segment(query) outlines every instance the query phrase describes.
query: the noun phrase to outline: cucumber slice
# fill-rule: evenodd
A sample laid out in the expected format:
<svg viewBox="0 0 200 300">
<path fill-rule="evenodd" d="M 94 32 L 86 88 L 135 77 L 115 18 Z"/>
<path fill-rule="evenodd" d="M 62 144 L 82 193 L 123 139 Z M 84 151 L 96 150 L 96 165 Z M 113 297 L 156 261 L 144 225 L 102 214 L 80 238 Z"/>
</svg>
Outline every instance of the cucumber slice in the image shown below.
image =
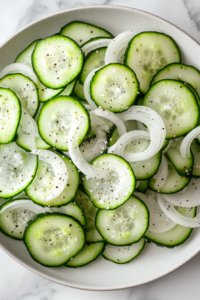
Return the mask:
<svg viewBox="0 0 200 300">
<path fill-rule="evenodd" d="M 113 37 L 113 35 L 104 29 L 91 24 L 77 21 L 74 21 L 70 23 L 61 28 L 60 34 L 65 36 L 69 37 L 75 41 L 76 41 L 77 44 L 82 45 L 84 44 L 92 38 L 99 37 Z"/>
<path fill-rule="evenodd" d="M 187 65 L 180 63 L 171 63 L 155 74 L 155 75 L 152 80 L 152 83 L 165 79 L 173 79 L 183 81 L 189 83 L 197 92 L 200 97 L 200 72 L 195 67 Z"/>
<path fill-rule="evenodd" d="M 65 265 L 68 267 L 82 267 L 90 263 L 99 257 L 99 255 L 103 252 L 105 247 L 104 242 L 100 242 L 96 243 L 90 244 L 85 244 L 85 247 L 73 258 Z"/>
<path fill-rule="evenodd" d="M 34 117 L 37 112 L 39 106 L 39 102 L 37 88 L 35 84 L 32 80 L 25 76 L 21 74 L 9 74 L 0 79 L 0 87 L 9 89 L 14 92 L 20 101 L 23 108 L 25 108 L 32 117 Z"/>
<path fill-rule="evenodd" d="M 153 233 L 149 231 L 148 230 L 145 234 L 145 238 L 150 241 L 158 245 L 159 246 L 164 246 L 170 248 L 172 248 L 181 244 L 185 242 L 189 237 L 192 232 L 193 229 L 179 225 L 176 225 L 175 227 L 168 231 L 163 233 Z M 192 218 L 195 217 L 196 213 L 196 208 L 190 208 L 176 207 L 177 211 L 183 215 L 183 216 Z"/>
<path fill-rule="evenodd" d="M 48 201 L 44 200 L 44 196 L 45 192 L 49 192 L 54 185 L 54 174 L 51 165 L 46 162 L 42 160 L 39 160 L 37 172 L 35 177 L 33 181 L 26 190 L 27 195 L 37 204 L 44 206 L 61 206 L 65 205 L 71 201 L 72 201 L 76 194 L 79 184 L 79 175 L 78 171 L 76 167 L 70 159 L 66 156 L 62 154 L 55 153 L 60 156 L 64 162 L 67 168 L 68 172 L 68 181 L 66 186 L 62 193 L 57 197 L 52 200 Z"/>
<path fill-rule="evenodd" d="M 61 92 L 60 96 L 70 96 L 73 92 L 76 84 L 76 80 L 73 81 L 69 84 L 67 85 L 65 89 Z"/>
<path fill-rule="evenodd" d="M 194 157 L 191 151 L 190 153 L 190 157 L 185 159 L 185 158 L 182 157 L 180 153 L 180 146 L 183 139 L 183 137 L 179 137 L 181 138 L 174 139 L 170 147 L 165 154 L 168 159 L 176 170 L 179 175 L 181 176 L 190 177 L 192 176 L 194 161 Z"/>
<path fill-rule="evenodd" d="M 162 194 L 172 194 L 182 190 L 183 188 L 187 186 L 190 181 L 191 178 L 185 177 L 180 176 L 177 172 L 176 170 L 170 162 L 168 160 L 168 173 L 167 178 L 164 184 L 161 188 L 158 188 L 155 186 L 156 180 L 153 178 L 150 179 L 149 188 L 156 192 L 160 192 Z"/>
<path fill-rule="evenodd" d="M 65 88 L 64 87 L 60 89 L 52 89 L 48 88 L 44 85 L 38 80 L 38 88 L 39 98 L 40 102 L 45 102 L 53 98 L 54 98 L 59 95 L 63 92 Z"/>
<path fill-rule="evenodd" d="M 101 39 L 108 39 L 112 40 L 112 37 L 110 37 L 100 36 L 102 37 L 98 37 L 92 38 L 84 43 L 84 44 L 81 45 L 81 47 L 82 49 L 85 45 L 97 40 L 99 40 L 99 46 L 101 46 Z"/>
<path fill-rule="evenodd" d="M 99 232 L 106 242 L 112 245 L 119 246 L 130 245 L 139 241 L 148 229 L 149 223 L 149 212 L 145 204 L 138 198 L 132 195 L 124 204 L 116 209 L 112 210 L 105 210 L 99 209 L 96 216 L 96 227 Z"/>
<path fill-rule="evenodd" d="M 193 153 L 192 157 L 194 157 L 194 162 L 192 174 L 193 177 L 200 177 L 200 146 L 198 144 L 193 141 L 191 147 L 192 155 Z"/>
<path fill-rule="evenodd" d="M 169 140 L 165 139 L 163 146 L 161 149 L 161 151 L 164 151 L 167 147 L 169 143 Z"/>
<path fill-rule="evenodd" d="M 23 107 L 22 109 L 22 113 L 20 123 L 17 131 L 17 135 L 16 142 L 19 146 L 28 151 L 30 151 L 34 148 L 39 149 L 48 149 L 50 146 L 43 141 L 39 135 L 38 130 L 37 124 L 33 118 L 30 115 Z"/>
<path fill-rule="evenodd" d="M 64 206 L 60 207 L 51 207 L 50 211 L 53 212 L 58 212 L 64 214 L 66 214 L 73 217 L 78 220 L 83 227 L 87 226 L 86 225 L 86 220 L 84 212 L 75 202 L 70 202 L 70 203 Z"/>
<path fill-rule="evenodd" d="M 112 132 L 109 137 L 108 142 L 108 146 L 110 147 L 114 145 L 117 141 L 119 139 L 119 135 L 117 127 L 114 127 L 113 131 Z M 137 122 L 138 121 L 133 120 L 129 120 L 124 122 L 126 127 L 126 130 L 129 131 L 136 130 L 138 129 Z"/>
<path fill-rule="evenodd" d="M 41 264 L 45 266 L 51 266 L 53 267 L 62 265 L 66 263 L 80 251 L 84 247 L 85 241 L 85 236 L 83 228 L 77 220 L 64 214 L 56 213 L 50 214 L 41 214 L 37 215 L 35 219 L 29 223 L 25 231 L 24 236 L 24 242 L 27 249 L 34 260 Z"/>
<path fill-rule="evenodd" d="M 32 64 L 31 59 L 32 54 L 35 47 L 38 42 L 42 40 L 40 39 L 34 41 L 29 45 L 19 54 L 15 60 L 15 63 L 21 63 L 27 65 L 32 68 Z"/>
<path fill-rule="evenodd" d="M 51 36 L 37 43 L 33 52 L 32 57 L 32 65 L 35 72 L 42 84 L 49 88 L 54 89 L 58 89 L 64 87 L 75 79 L 80 72 L 82 68 L 84 59 L 83 54 L 80 48 L 74 41 L 67 37 L 57 35 L 55 36 Z"/>
<path fill-rule="evenodd" d="M 21 116 L 21 106 L 19 100 L 15 94 L 11 91 L 7 89 L 1 88 L 0 89 L 0 140 L 0 144 L 5 144 L 9 143 L 15 139 L 15 137 L 20 120 Z"/>
<path fill-rule="evenodd" d="M 145 239 L 142 238 L 139 242 L 136 243 L 129 246 L 125 246 L 117 247 L 119 246 L 106 245 L 105 249 L 102 255 L 106 259 L 118 264 L 124 264 L 129 262 L 138 256 L 144 248 L 145 244 L 146 244 Z"/>
<path fill-rule="evenodd" d="M 175 62 L 181 62 L 181 55 L 177 45 L 171 37 L 166 35 L 162 33 L 154 32 L 142 32 L 135 36 L 130 42 L 125 55 L 125 64 L 134 70 L 138 79 L 140 83 L 140 88 L 141 92 L 145 94 L 148 90 L 152 79 L 155 74 L 161 69 L 170 63 Z"/>
<path fill-rule="evenodd" d="M 83 185 L 86 192 L 89 197 L 94 205 L 99 208 L 106 209 L 114 209 L 126 202 L 133 192 L 135 188 L 136 183 L 134 174 L 129 164 L 122 158 L 116 155 L 112 154 L 104 154 L 94 159 L 91 164 L 98 168 L 106 169 L 111 171 L 111 175 L 107 178 L 104 179 L 88 178 L 84 175 Z"/>
<path fill-rule="evenodd" d="M 103 47 L 94 50 L 88 53 L 88 55 L 86 56 L 84 65 L 80 75 L 80 79 L 79 79 L 81 84 L 84 84 L 86 78 L 91 71 L 97 68 L 100 68 L 104 66 L 105 64 L 105 55 L 107 47 Z"/>
<path fill-rule="evenodd" d="M 182 136 L 186 134 L 190 131 L 197 126 L 199 119 L 199 107 L 195 96 L 188 87 L 183 84 L 182 82 L 168 79 L 162 80 L 152 85 L 146 94 L 144 98 L 144 105 L 151 108 L 157 112 L 162 118 L 165 124 L 166 128 L 166 138 L 168 139 L 177 137 Z"/>
<path fill-rule="evenodd" d="M 38 120 L 38 127 L 40 135 L 45 142 L 50 145 L 60 150 L 64 151 L 68 150 L 68 134 L 70 129 L 72 125 L 73 120 L 79 117 L 80 115 L 85 114 L 87 117 L 87 123 L 85 127 L 80 131 L 80 135 L 78 143 L 80 145 L 88 131 L 90 125 L 89 122 L 89 117 L 88 113 L 84 107 L 79 101 L 74 98 L 65 96 L 60 96 L 56 98 L 49 101 L 42 107 Z"/>
<path fill-rule="evenodd" d="M 0 177 L 0 198 L 9 198 L 14 196 L 18 194 L 22 191 L 26 189 L 27 186 L 31 183 L 35 176 L 37 168 L 37 156 L 29 153 L 25 151 L 21 148 L 17 146 L 17 144 L 13 142 L 6 145 L 0 145 L 0 164 L 1 168 Z"/>
<path fill-rule="evenodd" d="M 135 74 L 130 68 L 121 64 L 114 63 L 105 66 L 96 72 L 92 79 L 90 87 L 91 87 L 91 96 L 97 105 L 102 107 L 104 109 L 114 112 L 121 112 L 128 109 L 132 105 L 133 105 L 137 97 L 139 89 L 139 84 Z"/>
<path fill-rule="evenodd" d="M 103 241 L 103 239 L 98 232 L 95 226 L 95 221 L 96 213 L 98 209 L 95 207 L 93 205 L 87 195 L 80 190 L 78 190 L 77 194 L 74 200 L 83 210 L 85 214 L 87 227 L 86 230 L 86 242 L 89 243 L 94 243 Z"/>
<path fill-rule="evenodd" d="M 136 182 L 140 184 L 137 186 L 136 185 L 136 190 L 140 192 L 145 193 L 149 187 L 149 180 L 141 180 L 143 181 L 138 181 Z"/>
<path fill-rule="evenodd" d="M 79 80 L 77 80 L 74 90 L 74 93 L 79 99 L 86 100 L 85 97 L 83 89 L 83 85 L 79 83 Z"/>
</svg>

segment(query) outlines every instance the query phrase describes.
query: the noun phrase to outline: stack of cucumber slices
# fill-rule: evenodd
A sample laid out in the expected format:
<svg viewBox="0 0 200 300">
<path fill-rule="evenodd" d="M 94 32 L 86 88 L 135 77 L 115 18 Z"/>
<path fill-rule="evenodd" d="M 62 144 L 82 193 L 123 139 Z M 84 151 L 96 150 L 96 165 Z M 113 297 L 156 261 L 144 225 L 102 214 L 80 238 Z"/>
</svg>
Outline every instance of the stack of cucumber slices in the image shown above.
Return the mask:
<svg viewBox="0 0 200 300">
<path fill-rule="evenodd" d="M 75 21 L 64 26 L 59 33 L 34 41 L 16 57 L 15 62 L 5 67 L 0 74 L 0 231 L 13 239 L 22 240 L 33 259 L 44 266 L 82 267 L 95 260 L 101 255 L 106 259 L 118 264 L 128 263 L 138 256 L 143 250 L 147 241 L 158 245 L 172 248 L 185 242 L 189 237 L 193 229 L 200 226 L 200 215 L 196 215 L 196 210 L 200 203 L 199 193 L 200 189 L 200 72 L 194 67 L 181 63 L 181 50 L 170 36 L 157 32 L 142 32 L 126 31 L 115 37 L 106 30 L 91 24 Z"/>
</svg>

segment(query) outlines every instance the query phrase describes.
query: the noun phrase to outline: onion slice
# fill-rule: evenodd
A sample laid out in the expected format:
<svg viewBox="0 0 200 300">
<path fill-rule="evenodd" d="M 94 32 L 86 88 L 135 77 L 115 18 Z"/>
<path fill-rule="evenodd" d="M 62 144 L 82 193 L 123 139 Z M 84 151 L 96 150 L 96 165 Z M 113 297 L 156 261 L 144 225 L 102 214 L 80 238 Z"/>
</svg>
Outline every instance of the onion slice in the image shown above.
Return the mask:
<svg viewBox="0 0 200 300">
<path fill-rule="evenodd" d="M 200 126 L 198 126 L 188 133 L 182 141 L 182 142 L 180 146 L 180 152 L 182 157 L 185 158 L 189 158 L 191 154 L 190 151 L 191 144 L 194 139 L 198 136 L 200 136 Z"/>
<path fill-rule="evenodd" d="M 68 135 L 68 146 L 69 154 L 72 160 L 79 170 L 84 174 L 90 178 L 93 178 L 100 179 L 108 177 L 110 174 L 110 170 L 109 172 L 104 170 L 100 168 L 98 168 L 88 163 L 83 157 L 80 151 L 78 144 L 77 140 L 78 142 L 79 131 L 81 127 L 85 125 L 86 120 L 86 116 L 84 114 L 82 115 L 81 115 L 75 120 L 74 121 Z"/>
<path fill-rule="evenodd" d="M 168 175 L 168 164 L 166 159 L 164 155 L 162 153 L 162 158 L 161 163 L 157 172 L 153 177 L 156 181 L 154 186 L 157 188 L 160 188 L 164 185 Z"/>
<path fill-rule="evenodd" d="M 95 72 L 99 70 L 99 68 L 97 68 L 95 69 L 88 74 L 84 83 L 83 89 L 85 98 L 89 105 L 94 108 L 97 108 L 97 106 L 93 100 L 92 100 L 90 92 L 90 83 L 92 79 L 93 75 L 94 77 Z"/>
<path fill-rule="evenodd" d="M 185 227 L 189 227 L 193 228 L 200 227 L 200 214 L 193 218 L 189 218 L 182 215 L 175 209 L 173 205 L 166 200 L 165 200 L 161 194 L 158 194 L 157 199 L 158 199 L 158 203 L 163 212 L 173 221 L 180 225 L 184 226 Z"/>
<path fill-rule="evenodd" d="M 38 84 L 38 80 L 37 77 L 31 68 L 27 65 L 20 63 L 14 63 L 5 67 L 0 73 L 0 78 L 1 78 L 8 74 L 19 73 L 20 73 L 28 77 L 34 82 L 37 84 Z"/>
<path fill-rule="evenodd" d="M 88 53 L 96 49 L 103 47 L 109 47 L 107 46 L 111 43 L 112 39 L 106 38 L 101 39 L 103 38 L 96 40 L 89 43 L 88 43 L 82 47 L 82 50 L 84 53 L 86 57 Z"/>
<path fill-rule="evenodd" d="M 51 165 L 54 173 L 54 185 L 52 189 L 48 193 L 44 195 L 44 200 L 47 201 L 53 200 L 61 194 L 65 188 L 68 180 L 68 171 L 66 166 L 63 160 L 55 153 L 48 150 L 41 150 L 31 149 L 31 153 L 39 156 L 39 159 L 46 162 Z"/>
<path fill-rule="evenodd" d="M 47 211 L 47 208 L 44 208 L 34 203 L 30 200 L 24 199 L 16 200 L 10 203 L 5 206 L 0 210 L 0 214 L 4 213 L 6 211 L 11 208 L 14 209 L 18 209 L 22 208 L 23 209 L 27 209 L 35 213 L 36 214 L 43 213 Z"/>
</svg>

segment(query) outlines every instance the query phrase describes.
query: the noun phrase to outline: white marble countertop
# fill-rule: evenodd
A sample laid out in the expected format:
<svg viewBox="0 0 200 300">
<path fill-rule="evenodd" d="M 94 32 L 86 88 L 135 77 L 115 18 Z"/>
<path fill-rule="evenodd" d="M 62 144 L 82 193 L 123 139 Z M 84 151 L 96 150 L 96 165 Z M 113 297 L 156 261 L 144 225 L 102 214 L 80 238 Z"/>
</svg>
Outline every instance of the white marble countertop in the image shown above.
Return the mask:
<svg viewBox="0 0 200 300">
<path fill-rule="evenodd" d="M 110 300 L 126 299 L 143 300 L 152 300 L 199 299 L 198 287 L 200 276 L 200 254 L 174 272 L 156 281 L 134 288 L 120 291 L 102 292 L 94 292 L 77 290 L 58 285 L 40 277 L 26 269 L 13 260 L 0 249 L 0 300 L 43 300 L 86 299 L 88 300 L 92 299 L 99 300 L 103 297 Z M 132 7 L 152 13 L 161 17 L 173 23 L 188 33 L 200 43 L 200 4 L 199 0 L 140 0 L 86 0 L 82 1 L 70 0 L 0 0 L 1 6 L 1 10 L 0 27 L 1 31 L 0 38 L 0 44 L 16 32 L 31 22 L 53 13 L 70 8 L 86 5 L 120 5 Z"/>
</svg>

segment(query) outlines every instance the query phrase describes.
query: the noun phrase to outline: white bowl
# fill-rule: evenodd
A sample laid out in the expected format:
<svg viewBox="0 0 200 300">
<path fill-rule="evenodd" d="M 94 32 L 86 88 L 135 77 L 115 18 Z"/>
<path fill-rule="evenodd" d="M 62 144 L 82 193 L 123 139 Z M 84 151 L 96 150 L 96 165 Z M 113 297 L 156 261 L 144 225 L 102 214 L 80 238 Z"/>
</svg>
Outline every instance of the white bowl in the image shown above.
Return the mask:
<svg viewBox="0 0 200 300">
<path fill-rule="evenodd" d="M 182 265 L 189 260 L 200 251 L 200 230 L 195 229 L 190 237 L 183 245 L 170 249 L 158 247 L 152 243 L 146 245 L 144 251 L 136 259 L 129 263 L 124 265 L 118 265 L 106 260 L 101 257 L 94 262 L 82 268 L 73 269 L 64 267 L 54 268 L 48 268 L 38 264 L 31 258 L 24 245 L 21 241 L 14 240 L 0 233 L 0 244 L 3 250 L 19 263 L 36 273 L 48 279 L 61 284 L 76 288 L 92 290 L 111 290 L 122 289 L 139 285 L 156 279 L 169 273 Z M 115 35 L 127 30 L 142 31 L 156 31 L 163 32 L 173 37 L 180 48 L 183 62 L 194 66 L 200 69 L 200 47 L 198 43 L 180 29 L 158 17 L 145 12 L 129 8 L 113 6 L 95 6 L 68 10 L 48 17 L 34 23 L 15 35 L 0 48 L 0 70 L 7 65 L 13 62 L 18 54 L 29 44 L 36 39 L 46 37 L 60 31 L 60 28 L 67 23 L 76 20 L 88 22 L 103 27 Z"/>
</svg>

